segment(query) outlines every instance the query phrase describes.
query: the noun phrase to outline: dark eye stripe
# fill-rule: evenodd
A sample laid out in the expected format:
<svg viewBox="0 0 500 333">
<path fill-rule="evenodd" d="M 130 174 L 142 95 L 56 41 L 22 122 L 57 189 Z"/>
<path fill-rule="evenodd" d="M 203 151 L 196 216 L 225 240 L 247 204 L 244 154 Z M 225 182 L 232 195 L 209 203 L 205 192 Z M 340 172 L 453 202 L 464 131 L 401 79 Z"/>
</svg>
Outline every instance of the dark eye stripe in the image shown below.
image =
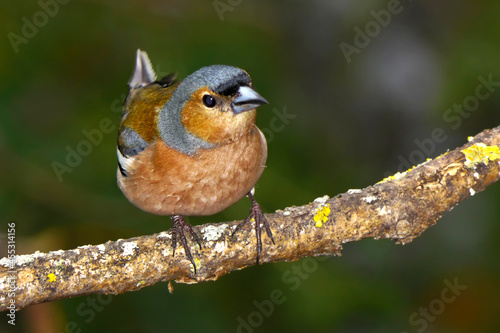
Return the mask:
<svg viewBox="0 0 500 333">
<path fill-rule="evenodd" d="M 241 85 L 233 85 L 226 88 L 222 91 L 220 93 L 221 95 L 226 96 L 232 96 L 236 94 L 240 86 Z"/>
</svg>

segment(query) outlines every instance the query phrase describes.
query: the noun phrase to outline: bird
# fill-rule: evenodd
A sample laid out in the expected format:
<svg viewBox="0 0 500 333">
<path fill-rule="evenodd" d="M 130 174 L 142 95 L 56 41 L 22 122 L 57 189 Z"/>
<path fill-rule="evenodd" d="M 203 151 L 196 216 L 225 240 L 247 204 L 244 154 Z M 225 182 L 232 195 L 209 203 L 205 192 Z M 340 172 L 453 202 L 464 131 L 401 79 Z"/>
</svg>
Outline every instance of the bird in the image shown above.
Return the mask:
<svg viewBox="0 0 500 333">
<path fill-rule="evenodd" d="M 262 227 L 275 245 L 270 226 L 254 196 L 255 186 L 265 167 L 267 156 L 267 143 L 264 135 L 255 124 L 257 108 L 268 103 L 253 87 L 252 78 L 242 69 L 227 65 L 212 65 L 199 69 L 180 81 L 176 80 L 176 74 L 170 74 L 158 80 L 147 52 L 137 49 L 135 69 L 129 83 L 129 91 L 124 103 L 120 124 L 118 129 L 117 152 L 118 161 L 117 176 L 118 187 L 132 204 L 144 211 L 155 215 L 170 216 L 173 224 L 172 233 L 173 256 L 179 240 L 196 273 L 196 266 L 187 240 L 186 233 L 202 248 L 199 236 L 183 216 L 208 216 L 222 211 L 247 195 L 251 201 L 250 215 L 232 231 L 232 235 L 253 222 L 257 241 L 257 265 L 262 251 Z"/>
</svg>

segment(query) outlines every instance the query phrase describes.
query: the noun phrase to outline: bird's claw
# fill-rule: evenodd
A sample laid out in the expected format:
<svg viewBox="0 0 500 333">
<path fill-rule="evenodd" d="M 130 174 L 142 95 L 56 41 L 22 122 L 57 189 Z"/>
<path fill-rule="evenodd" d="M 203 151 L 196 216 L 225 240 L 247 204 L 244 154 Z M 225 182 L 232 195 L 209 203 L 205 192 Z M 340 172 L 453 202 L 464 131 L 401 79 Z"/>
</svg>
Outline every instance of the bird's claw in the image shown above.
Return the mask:
<svg viewBox="0 0 500 333">
<path fill-rule="evenodd" d="M 260 205 L 256 201 L 250 192 L 248 195 L 252 201 L 252 205 L 249 216 L 233 230 L 232 236 L 237 232 L 244 226 L 248 224 L 253 220 L 255 221 L 255 229 L 257 241 L 257 265 L 259 265 L 260 257 L 262 250 L 262 241 L 261 237 L 262 227 L 263 226 L 268 236 L 275 245 L 274 238 L 267 219 L 263 213 Z"/>
<path fill-rule="evenodd" d="M 187 258 L 189 259 L 193 266 L 195 275 L 197 272 L 195 263 L 193 257 L 189 248 L 185 234 L 185 232 L 189 232 L 193 240 L 195 240 L 198 244 L 201 251 L 202 247 L 199 237 L 193 229 L 191 225 L 185 221 L 183 217 L 179 215 L 173 215 L 172 218 L 173 226 L 172 239 L 173 255 L 174 257 L 177 244 L 177 237 L 179 237 L 180 242 L 184 249 Z"/>
</svg>

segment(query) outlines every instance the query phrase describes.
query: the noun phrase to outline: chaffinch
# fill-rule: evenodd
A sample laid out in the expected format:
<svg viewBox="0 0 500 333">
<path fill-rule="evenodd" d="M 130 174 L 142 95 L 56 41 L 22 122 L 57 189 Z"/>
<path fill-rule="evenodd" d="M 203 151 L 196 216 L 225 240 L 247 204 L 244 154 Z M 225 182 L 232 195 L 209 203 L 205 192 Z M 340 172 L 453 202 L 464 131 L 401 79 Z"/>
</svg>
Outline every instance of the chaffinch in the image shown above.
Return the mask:
<svg viewBox="0 0 500 333">
<path fill-rule="evenodd" d="M 253 190 L 264 169 L 267 156 L 267 145 L 264 135 L 255 125 L 256 108 L 268 102 L 253 89 L 250 76 L 243 70 L 232 66 L 216 65 L 201 68 L 179 83 L 172 73 L 158 81 L 146 51 L 137 50 L 136 68 L 129 83 L 130 90 L 125 102 L 119 128 L 117 154 L 118 158 L 117 178 L 119 187 L 126 197 L 137 207 L 152 214 L 171 216 L 173 224 L 172 243 L 174 254 L 178 239 L 182 245 L 196 272 L 196 267 L 186 239 L 185 232 L 201 247 L 200 238 L 183 216 L 203 216 L 218 213 L 248 195 L 252 203 L 249 216 L 234 229 L 233 234 L 254 220 L 257 242 L 257 264 L 262 250 L 261 231 L 262 225 L 274 244 L 274 240 L 269 225 L 253 195 Z"/>
</svg>

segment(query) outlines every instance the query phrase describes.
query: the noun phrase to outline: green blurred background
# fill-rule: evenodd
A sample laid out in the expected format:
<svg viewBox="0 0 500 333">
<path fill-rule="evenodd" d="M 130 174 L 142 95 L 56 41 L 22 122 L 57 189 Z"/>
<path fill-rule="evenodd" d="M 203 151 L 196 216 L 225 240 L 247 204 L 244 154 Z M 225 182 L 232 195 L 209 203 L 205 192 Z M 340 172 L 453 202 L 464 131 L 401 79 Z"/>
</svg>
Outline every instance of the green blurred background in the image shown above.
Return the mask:
<svg viewBox="0 0 500 333">
<path fill-rule="evenodd" d="M 271 103 L 259 109 L 258 127 L 268 129 L 269 156 L 266 170 L 257 187 L 257 198 L 266 211 L 307 203 L 319 196 L 336 194 L 373 184 L 388 175 L 409 168 L 402 160 L 415 164 L 465 143 L 467 136 L 500 125 L 500 93 L 495 85 L 488 97 L 462 115 L 448 109 L 473 99 L 480 76 L 500 82 L 500 3 L 496 1 L 368 1 L 265 1 L 261 0 L 183 1 L 20 1 L 0 2 L 0 25 L 3 36 L 0 51 L 0 222 L 0 254 L 5 257 L 7 222 L 15 221 L 18 254 L 64 249 L 159 232 L 172 226 L 168 218 L 149 215 L 132 206 L 116 187 L 116 129 L 91 147 L 92 151 L 58 180 L 52 163 L 65 163 L 68 148 L 75 149 L 86 139 L 82 131 L 97 130 L 102 119 L 110 119 L 116 128 L 134 64 L 137 47 L 147 51 L 159 75 L 175 71 L 182 78 L 203 66 L 218 63 L 238 66 L 250 72 L 257 90 Z M 460 205 L 413 242 L 402 247 L 389 240 L 367 240 L 345 245 L 342 257 L 264 265 L 229 274 L 215 282 L 192 285 L 174 284 L 175 294 L 169 294 L 166 282 L 119 296 L 81 297 L 30 307 L 17 313 L 16 327 L 9 326 L 5 315 L 0 321 L 1 332 L 274 332 L 498 332 L 499 318 L 500 186 L 496 184 Z M 246 199 L 216 216 L 190 219 L 193 224 L 245 218 L 250 205 Z M 468 287 L 457 291 L 453 301 L 443 302 L 442 295 L 450 297 L 446 280 Z M 434 128 L 447 134 L 443 143 L 430 142 Z M 282 293 L 271 314 L 268 301 L 275 290 Z M 349 43 L 352 53 L 346 56 L 341 48 Z M 277 114 L 295 115 L 283 121 Z M 427 316 L 418 310 L 431 307 Z M 421 149 L 414 140 L 427 143 Z M 368 37 L 358 37 L 367 28 Z M 259 312 L 259 304 L 269 306 Z"/>
</svg>

